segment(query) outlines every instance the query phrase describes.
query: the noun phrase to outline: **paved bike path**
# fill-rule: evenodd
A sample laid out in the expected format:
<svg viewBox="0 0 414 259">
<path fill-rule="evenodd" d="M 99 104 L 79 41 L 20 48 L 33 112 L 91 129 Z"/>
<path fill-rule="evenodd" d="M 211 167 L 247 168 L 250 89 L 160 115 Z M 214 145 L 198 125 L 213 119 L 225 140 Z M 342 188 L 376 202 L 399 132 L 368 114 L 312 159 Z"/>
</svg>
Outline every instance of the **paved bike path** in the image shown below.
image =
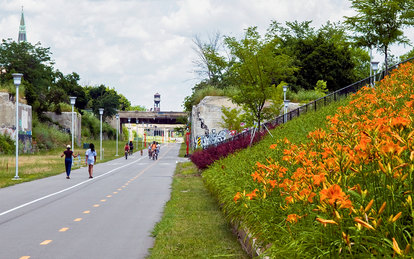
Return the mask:
<svg viewBox="0 0 414 259">
<path fill-rule="evenodd" d="M 153 243 L 153 238 L 149 235 L 155 224 L 161 217 L 164 204 L 169 200 L 172 177 L 176 162 L 184 160 L 178 157 L 179 144 L 169 144 L 161 147 L 161 152 L 158 160 L 154 161 L 136 153 L 127 160 L 123 157 L 106 163 L 94 165 L 94 179 L 88 179 L 87 168 L 74 170 L 71 174 L 71 179 L 66 179 L 64 174 L 0 189 L 0 258 L 144 258 Z"/>
</svg>

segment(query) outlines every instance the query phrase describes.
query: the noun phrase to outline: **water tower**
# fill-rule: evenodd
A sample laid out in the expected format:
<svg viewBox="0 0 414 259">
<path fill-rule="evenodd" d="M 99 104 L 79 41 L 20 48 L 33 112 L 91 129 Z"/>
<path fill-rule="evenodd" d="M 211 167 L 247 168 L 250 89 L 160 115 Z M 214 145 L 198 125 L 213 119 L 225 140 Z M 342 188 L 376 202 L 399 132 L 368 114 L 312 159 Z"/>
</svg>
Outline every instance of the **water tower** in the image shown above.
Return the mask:
<svg viewBox="0 0 414 259">
<path fill-rule="evenodd" d="M 160 112 L 160 94 L 158 93 L 157 92 L 154 96 L 154 112 Z"/>
</svg>

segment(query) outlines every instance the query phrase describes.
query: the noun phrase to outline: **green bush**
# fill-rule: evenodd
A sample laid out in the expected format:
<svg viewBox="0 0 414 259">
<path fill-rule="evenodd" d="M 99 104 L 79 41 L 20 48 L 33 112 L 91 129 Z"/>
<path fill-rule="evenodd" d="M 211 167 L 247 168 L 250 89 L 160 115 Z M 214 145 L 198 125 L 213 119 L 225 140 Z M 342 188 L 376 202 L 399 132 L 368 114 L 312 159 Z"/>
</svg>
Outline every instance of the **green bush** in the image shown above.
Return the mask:
<svg viewBox="0 0 414 259">
<path fill-rule="evenodd" d="M 8 135 L 4 135 L 0 134 L 0 154 L 9 154 L 7 155 L 13 154 L 13 153 L 15 146 L 14 142 Z"/>
<path fill-rule="evenodd" d="M 70 142 L 70 135 L 66 132 L 59 130 L 59 128 L 56 124 L 49 122 L 40 122 L 37 117 L 33 117 L 32 134 L 33 140 L 37 142 L 37 147 L 41 150 L 49 150 L 58 147 L 66 146 L 65 145 Z"/>
<path fill-rule="evenodd" d="M 297 92 L 297 93 L 289 91 L 287 93 L 287 100 L 288 98 L 291 102 L 300 103 L 305 103 L 324 97 L 326 94 L 318 90 L 304 90 L 302 89 Z"/>
<path fill-rule="evenodd" d="M 89 112 L 85 112 L 82 116 L 82 129 L 81 133 L 83 137 L 88 138 L 92 138 L 96 139 L 100 137 L 100 120 L 93 115 L 93 114 Z M 108 123 L 104 122 L 103 122 L 102 126 L 102 130 L 103 134 L 106 134 L 109 138 L 110 139 L 114 139 L 116 135 L 116 130 L 109 125 Z"/>
</svg>

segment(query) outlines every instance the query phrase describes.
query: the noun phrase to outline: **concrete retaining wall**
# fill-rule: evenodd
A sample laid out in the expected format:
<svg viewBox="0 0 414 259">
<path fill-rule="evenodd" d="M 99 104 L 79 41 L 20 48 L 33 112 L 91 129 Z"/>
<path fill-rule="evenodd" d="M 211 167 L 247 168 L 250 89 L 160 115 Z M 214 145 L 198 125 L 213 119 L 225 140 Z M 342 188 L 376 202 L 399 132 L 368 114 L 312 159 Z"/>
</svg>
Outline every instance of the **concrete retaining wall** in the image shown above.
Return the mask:
<svg viewBox="0 0 414 259">
<path fill-rule="evenodd" d="M 15 101 L 11 101 L 9 93 L 5 93 L 1 92 L 0 95 L 0 134 L 8 135 L 15 140 L 16 128 L 16 108 Z M 24 153 L 30 152 L 32 147 L 32 107 L 23 103 L 19 103 L 19 128 L 18 132 L 19 136 L 19 140 L 22 144 L 22 149 Z"/>
<path fill-rule="evenodd" d="M 223 106 L 227 108 L 236 108 L 240 109 L 239 106 L 231 102 L 230 98 L 221 96 L 206 96 L 199 104 L 193 107 L 191 117 L 191 124 L 192 148 L 201 147 L 219 142 L 231 136 L 229 130 L 224 128 L 220 125 L 223 121 L 222 118 L 223 114 L 221 110 Z"/>
<path fill-rule="evenodd" d="M 53 112 L 45 112 L 44 114 L 48 117 L 53 121 L 57 123 L 67 131 L 65 132 L 71 133 L 72 123 L 72 112 L 62 112 L 61 114 L 57 114 Z M 81 144 L 81 115 L 76 112 L 75 111 L 76 116 L 74 116 L 74 141 L 79 147 Z"/>
</svg>

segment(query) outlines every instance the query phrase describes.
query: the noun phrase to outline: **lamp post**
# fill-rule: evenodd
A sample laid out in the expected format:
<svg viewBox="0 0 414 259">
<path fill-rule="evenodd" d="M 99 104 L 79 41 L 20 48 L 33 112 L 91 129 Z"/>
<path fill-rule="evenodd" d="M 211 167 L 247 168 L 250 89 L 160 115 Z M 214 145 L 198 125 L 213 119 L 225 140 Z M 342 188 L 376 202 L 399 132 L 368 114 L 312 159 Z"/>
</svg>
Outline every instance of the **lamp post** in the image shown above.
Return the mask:
<svg viewBox="0 0 414 259">
<path fill-rule="evenodd" d="M 138 150 L 138 118 L 136 118 L 136 131 L 137 139 L 136 150 Z"/>
<path fill-rule="evenodd" d="M 130 140 L 130 138 L 131 124 L 131 122 L 130 124 L 131 118 L 128 118 L 129 127 L 128 132 L 128 144 Z"/>
<path fill-rule="evenodd" d="M 69 97 L 70 99 L 70 103 L 72 107 L 72 126 L 71 130 L 72 140 L 72 152 L 74 152 L 74 107 L 76 100 L 77 97 L 71 97 L 73 96 Z M 73 164 L 73 159 L 72 162 Z"/>
<path fill-rule="evenodd" d="M 375 83 L 376 71 L 378 70 L 378 66 L 379 62 L 375 61 L 372 61 L 371 64 L 373 72 L 373 78 L 374 76 L 372 87 L 375 87 Z"/>
<path fill-rule="evenodd" d="M 285 102 L 286 98 L 286 93 L 287 91 L 289 86 L 287 85 L 283 85 L 284 100 Z"/>
<path fill-rule="evenodd" d="M 120 156 L 118 154 L 118 136 L 119 132 L 118 134 L 119 130 L 119 114 L 116 114 L 116 118 L 117 122 L 115 123 L 117 123 L 116 136 L 116 156 Z"/>
<path fill-rule="evenodd" d="M 288 100 L 284 100 L 284 111 L 285 109 L 284 118 L 284 123 L 288 122 L 287 121 L 287 114 L 288 106 L 290 101 Z"/>
<path fill-rule="evenodd" d="M 99 108 L 100 120 L 100 160 L 102 160 L 102 117 L 104 110 L 104 108 Z"/>
<path fill-rule="evenodd" d="M 14 73 L 12 74 L 16 90 L 15 100 L 16 106 L 16 128 L 15 133 L 16 133 L 15 137 L 16 157 L 16 162 L 15 167 L 16 165 L 15 178 L 14 176 L 13 180 L 18 180 L 20 179 L 18 175 L 18 154 L 19 156 L 18 144 L 19 124 L 18 109 L 19 109 L 18 105 L 19 99 L 19 86 L 21 83 L 21 79 L 23 75 L 24 74 L 18 73 Z"/>
</svg>

